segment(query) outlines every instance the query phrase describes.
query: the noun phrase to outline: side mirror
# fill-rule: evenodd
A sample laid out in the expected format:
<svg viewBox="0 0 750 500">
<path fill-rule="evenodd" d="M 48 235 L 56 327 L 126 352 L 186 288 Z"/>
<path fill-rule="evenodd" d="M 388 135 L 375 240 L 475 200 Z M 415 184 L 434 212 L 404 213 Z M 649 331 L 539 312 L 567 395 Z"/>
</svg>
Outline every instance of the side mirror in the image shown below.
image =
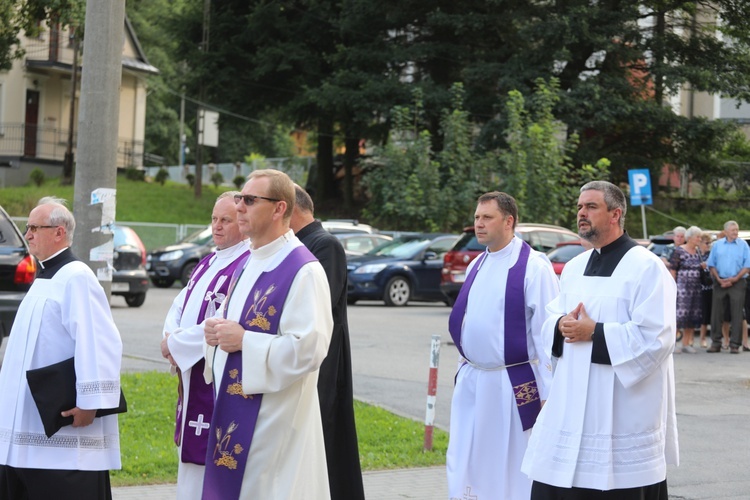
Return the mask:
<svg viewBox="0 0 750 500">
<path fill-rule="evenodd" d="M 423 257 L 423 260 L 434 260 L 438 258 L 438 254 L 436 252 L 432 251 L 426 251 Z"/>
</svg>

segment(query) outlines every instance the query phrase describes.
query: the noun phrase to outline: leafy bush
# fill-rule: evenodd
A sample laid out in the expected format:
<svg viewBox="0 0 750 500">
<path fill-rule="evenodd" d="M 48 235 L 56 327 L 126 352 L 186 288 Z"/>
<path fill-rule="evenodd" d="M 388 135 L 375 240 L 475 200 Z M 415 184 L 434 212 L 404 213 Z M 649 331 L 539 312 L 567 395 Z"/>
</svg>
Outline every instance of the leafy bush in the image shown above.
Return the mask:
<svg viewBox="0 0 750 500">
<path fill-rule="evenodd" d="M 244 184 L 246 180 L 244 176 L 238 175 L 232 181 L 238 190 L 240 190 Z"/>
<path fill-rule="evenodd" d="M 46 179 L 44 172 L 38 167 L 33 169 L 30 173 L 29 178 L 32 183 L 38 187 L 41 187 L 44 183 Z"/>
<path fill-rule="evenodd" d="M 215 187 L 219 187 L 224 181 L 224 179 L 223 175 L 219 172 L 215 172 L 215 173 L 211 175 L 210 179 L 212 183 Z"/>
<path fill-rule="evenodd" d="M 168 170 L 162 167 L 159 170 L 155 176 L 154 180 L 158 183 L 163 186 L 168 179 L 169 179 L 169 175 Z"/>
<path fill-rule="evenodd" d="M 135 181 L 145 181 L 145 171 L 137 169 L 134 166 L 130 166 L 125 169 L 125 175 L 127 179 Z"/>
<path fill-rule="evenodd" d="M 194 187 L 195 179 L 195 175 L 191 173 L 188 173 L 186 176 L 186 180 L 188 183 L 190 187 Z"/>
</svg>

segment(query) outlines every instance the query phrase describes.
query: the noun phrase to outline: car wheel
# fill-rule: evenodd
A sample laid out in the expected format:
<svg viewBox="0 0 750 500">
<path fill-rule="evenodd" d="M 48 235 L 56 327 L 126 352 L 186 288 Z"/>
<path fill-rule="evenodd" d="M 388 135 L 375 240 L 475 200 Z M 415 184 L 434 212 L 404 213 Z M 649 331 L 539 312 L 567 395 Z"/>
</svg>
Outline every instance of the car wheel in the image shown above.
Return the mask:
<svg viewBox="0 0 750 500">
<path fill-rule="evenodd" d="M 385 304 L 389 306 L 403 306 L 407 305 L 410 295 L 410 284 L 404 277 L 397 276 L 390 279 L 387 284 L 384 296 Z"/>
<path fill-rule="evenodd" d="M 347 304 L 350 305 L 354 305 L 357 301 L 357 299 L 352 297 L 347 297 Z"/>
<path fill-rule="evenodd" d="M 196 260 L 188 263 L 184 266 L 182 270 L 180 279 L 183 286 L 187 286 L 191 275 L 197 264 Z"/>
<path fill-rule="evenodd" d="M 133 294 L 124 296 L 126 302 L 129 307 L 140 307 L 145 302 L 146 294 L 145 292 L 143 293 Z"/>
<path fill-rule="evenodd" d="M 154 286 L 158 288 L 168 288 L 172 286 L 175 280 L 171 278 L 163 277 L 160 277 L 156 278 L 151 278 L 151 281 Z"/>
</svg>

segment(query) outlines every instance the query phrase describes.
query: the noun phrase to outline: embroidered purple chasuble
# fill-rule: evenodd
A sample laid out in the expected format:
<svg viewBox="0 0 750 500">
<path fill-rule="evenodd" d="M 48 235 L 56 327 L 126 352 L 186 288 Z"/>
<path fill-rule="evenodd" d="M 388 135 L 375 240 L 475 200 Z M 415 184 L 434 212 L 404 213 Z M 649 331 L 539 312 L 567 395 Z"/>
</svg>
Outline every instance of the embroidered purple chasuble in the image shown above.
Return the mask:
<svg viewBox="0 0 750 500">
<path fill-rule="evenodd" d="M 189 393 L 186 406 L 181 376 L 178 372 L 179 387 L 176 413 L 175 442 L 179 447 L 181 443 L 181 462 L 205 465 L 210 422 L 212 417 L 214 404 L 213 384 L 206 384 L 202 374 L 205 362 L 202 358 L 191 369 Z M 216 274 L 209 284 L 205 295 L 202 300 L 196 323 L 204 322 L 208 312 L 212 315 L 226 296 L 232 276 L 237 268 L 241 268 L 249 255 L 248 250 Z M 195 284 L 202 279 L 209 268 L 215 253 L 211 253 L 200 261 L 192 275 L 187 286 L 187 291 L 183 306 L 183 312 L 191 297 Z M 183 427 L 183 412 L 185 415 Z"/>
<path fill-rule="evenodd" d="M 528 356 L 525 307 L 524 282 L 530 247 L 527 243 L 523 242 L 518 260 L 508 271 L 505 296 L 504 332 L 505 354 L 505 368 L 508 373 L 515 394 L 516 404 L 524 431 L 531 429 L 541 409 L 541 404 L 536 380 Z M 459 293 L 449 318 L 449 332 L 461 356 L 469 361 L 463 351 L 461 343 L 461 335 L 470 289 L 487 253 L 485 252 L 479 259 L 467 277 Z"/>
<path fill-rule="evenodd" d="M 262 394 L 245 395 L 242 388 L 242 351 L 237 351 L 228 355 L 215 405 L 208 445 L 203 491 L 203 500 L 225 500 L 239 498 L 244 472 L 262 399 Z M 239 322 L 246 330 L 274 335 L 278 333 L 279 324 L 285 302 L 296 274 L 305 264 L 317 260 L 303 245 L 294 249 L 275 269 L 261 274 L 252 287 L 252 291 L 246 300 Z"/>
</svg>

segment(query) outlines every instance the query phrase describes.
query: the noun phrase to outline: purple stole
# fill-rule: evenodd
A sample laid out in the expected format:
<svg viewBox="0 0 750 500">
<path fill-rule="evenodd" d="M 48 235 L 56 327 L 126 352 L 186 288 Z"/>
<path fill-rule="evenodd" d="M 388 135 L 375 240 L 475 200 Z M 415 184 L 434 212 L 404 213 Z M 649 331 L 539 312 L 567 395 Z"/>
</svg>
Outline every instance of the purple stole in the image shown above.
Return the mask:
<svg viewBox="0 0 750 500">
<path fill-rule="evenodd" d="M 508 271 L 505 294 L 504 339 L 506 369 L 513 387 L 517 407 L 524 431 L 533 427 L 541 408 L 541 404 L 537 385 L 532 368 L 529 362 L 526 330 L 524 282 L 530 247 L 526 242 L 522 242 L 522 247 L 517 261 Z M 469 291 L 487 253 L 487 251 L 479 257 L 477 264 L 473 267 L 459 293 L 449 318 L 449 332 L 461 356 L 467 359 L 461 345 L 461 337 L 463 321 L 466 311 Z"/>
<path fill-rule="evenodd" d="M 208 446 L 202 499 L 207 500 L 227 500 L 239 498 L 245 469 L 262 399 L 262 394 L 245 395 L 242 388 L 242 350 L 228 354 L 215 406 Z M 305 246 L 298 246 L 274 269 L 261 274 L 253 285 L 252 290 L 245 302 L 240 323 L 246 330 L 274 335 L 278 333 L 279 324 L 285 302 L 296 274 L 305 264 L 317 260 Z"/>
<path fill-rule="evenodd" d="M 182 384 L 182 374 L 178 373 L 179 377 L 178 396 L 176 415 L 175 442 L 178 446 L 182 443 L 181 462 L 204 465 L 205 463 L 210 423 L 212 417 L 214 404 L 213 385 L 205 383 L 203 376 L 205 361 L 202 357 L 192 368 L 190 378 L 190 388 L 186 407 L 184 403 L 184 390 Z M 231 277 L 237 268 L 241 266 L 247 259 L 250 251 L 245 251 L 240 257 L 218 272 L 208 286 L 206 296 L 203 297 L 197 320 L 198 325 L 205 320 L 208 312 L 214 315 L 216 308 L 216 302 L 220 303 L 227 294 Z M 190 278 L 183 307 L 183 311 L 191 296 L 195 283 L 201 280 L 210 266 L 210 260 L 216 253 L 211 253 L 202 259 L 196 267 Z M 182 418 L 183 410 L 185 414 L 185 423 L 183 429 Z"/>
</svg>

